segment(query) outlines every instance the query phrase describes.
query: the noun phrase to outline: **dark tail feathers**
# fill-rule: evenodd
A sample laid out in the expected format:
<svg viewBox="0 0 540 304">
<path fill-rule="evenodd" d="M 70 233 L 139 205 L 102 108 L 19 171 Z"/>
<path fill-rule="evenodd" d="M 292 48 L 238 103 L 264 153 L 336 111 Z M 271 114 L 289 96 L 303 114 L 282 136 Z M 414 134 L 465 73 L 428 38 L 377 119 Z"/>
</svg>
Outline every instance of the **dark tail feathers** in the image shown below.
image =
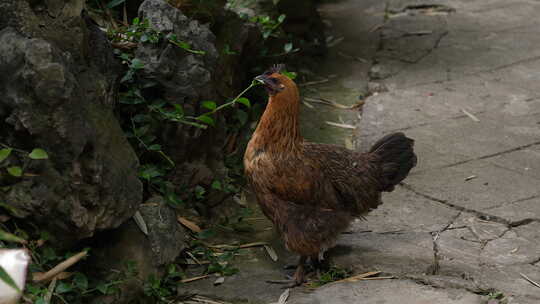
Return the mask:
<svg viewBox="0 0 540 304">
<path fill-rule="evenodd" d="M 396 185 L 402 181 L 407 176 L 409 172 L 417 163 L 417 158 L 413 150 L 414 140 L 407 138 L 403 133 L 399 132 L 397 133 L 389 134 L 382 138 L 373 145 L 369 152 L 378 155 L 381 162 L 382 175 L 381 186 L 382 186 L 381 191 L 392 191 Z"/>
</svg>

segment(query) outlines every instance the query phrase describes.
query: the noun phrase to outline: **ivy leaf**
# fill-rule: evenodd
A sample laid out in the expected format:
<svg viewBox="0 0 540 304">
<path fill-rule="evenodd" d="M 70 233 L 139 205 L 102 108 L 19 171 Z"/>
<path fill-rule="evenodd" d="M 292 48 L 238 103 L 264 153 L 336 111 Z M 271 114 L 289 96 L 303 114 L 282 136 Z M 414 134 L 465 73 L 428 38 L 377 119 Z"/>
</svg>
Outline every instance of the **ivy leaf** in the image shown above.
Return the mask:
<svg viewBox="0 0 540 304">
<path fill-rule="evenodd" d="M 287 15 L 281 14 L 278 18 L 278 23 L 281 23 L 285 20 L 286 16 Z"/>
<path fill-rule="evenodd" d="M 4 148 L 6 149 L 1 149 L 0 152 L 0 162 L 1 162 L 7 158 L 10 154 L 12 150 L 11 148 Z"/>
<path fill-rule="evenodd" d="M 73 280 L 75 284 L 80 290 L 85 291 L 88 289 L 88 280 L 86 276 L 84 274 L 77 272 L 74 277 L 74 280 Z"/>
<path fill-rule="evenodd" d="M 212 101 L 203 101 L 202 104 L 202 106 L 210 110 L 215 110 L 217 107 L 216 103 Z"/>
<path fill-rule="evenodd" d="M 105 283 L 102 282 L 100 283 L 96 286 L 96 289 L 100 292 L 105 295 L 106 294 L 107 294 L 108 289 L 108 285 Z"/>
<path fill-rule="evenodd" d="M 40 159 L 48 159 L 48 155 L 46 151 L 42 149 L 38 148 L 36 148 L 32 150 L 32 151 L 29 155 L 28 154 L 29 158 L 37 160 Z"/>
<path fill-rule="evenodd" d="M 161 149 L 161 145 L 157 144 L 154 144 L 150 146 L 149 145 L 148 149 L 154 151 L 160 151 Z"/>
<path fill-rule="evenodd" d="M 144 64 L 140 59 L 136 58 L 135 58 L 131 61 L 130 68 L 137 70 L 144 68 Z"/>
<path fill-rule="evenodd" d="M 16 177 L 20 177 L 22 174 L 22 169 L 18 166 L 11 166 L 13 167 L 8 167 L 7 170 L 9 174 Z"/>
<path fill-rule="evenodd" d="M 293 72 L 286 71 L 282 71 L 281 74 L 282 74 L 293 80 L 297 77 L 297 73 Z"/>
<path fill-rule="evenodd" d="M 60 294 L 69 292 L 73 290 L 73 289 L 69 284 L 62 282 L 61 282 L 57 285 L 56 289 L 56 293 Z"/>
<path fill-rule="evenodd" d="M 214 126 L 215 124 L 214 119 L 207 115 L 202 115 L 196 118 L 196 119 L 205 123 L 209 125 L 210 125 Z"/>
<path fill-rule="evenodd" d="M 184 116 L 184 111 L 181 105 L 179 104 L 174 104 L 174 107 L 177 115 L 182 116 Z"/>
<path fill-rule="evenodd" d="M 222 188 L 221 182 L 216 180 L 217 181 L 213 181 L 211 185 L 211 188 L 217 190 L 221 190 Z"/>
<path fill-rule="evenodd" d="M 25 244 L 26 242 L 27 241 L 13 234 L 7 232 L 0 229 L 0 240 L 8 242 L 13 242 Z"/>
<path fill-rule="evenodd" d="M 6 284 L 13 288 L 18 292 L 21 292 L 20 288 L 19 288 L 15 282 L 3 267 L 0 264 L 0 280 L 1 280 Z"/>
<path fill-rule="evenodd" d="M 243 104 L 248 107 L 251 107 L 250 101 L 246 98 L 244 97 L 242 97 L 238 99 L 237 102 Z"/>
</svg>

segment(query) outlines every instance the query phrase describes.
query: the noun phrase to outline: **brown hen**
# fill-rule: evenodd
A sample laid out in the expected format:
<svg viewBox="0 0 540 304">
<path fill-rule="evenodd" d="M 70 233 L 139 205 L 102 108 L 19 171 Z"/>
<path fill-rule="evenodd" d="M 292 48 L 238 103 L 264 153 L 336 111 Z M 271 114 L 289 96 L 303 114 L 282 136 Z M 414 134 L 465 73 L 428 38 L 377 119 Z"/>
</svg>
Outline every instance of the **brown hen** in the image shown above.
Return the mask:
<svg viewBox="0 0 540 304">
<path fill-rule="evenodd" d="M 304 263 L 309 256 L 315 262 L 328 249 L 333 247 L 339 234 L 346 230 L 353 218 L 361 217 L 381 204 L 381 192 L 389 192 L 408 175 L 409 171 L 416 165 L 417 158 L 413 151 L 413 140 L 408 138 L 402 133 L 393 133 L 382 138 L 366 153 L 355 152 L 336 145 L 310 143 L 304 140 L 299 131 L 298 121 L 300 100 L 298 89 L 294 81 L 279 72 L 280 67 L 275 67 L 255 79 L 263 83 L 269 95 L 268 104 L 248 145 L 244 157 L 245 173 L 263 212 L 274 224 L 282 236 L 287 249 L 301 255 L 294 277 L 294 286 L 304 283 Z"/>
</svg>

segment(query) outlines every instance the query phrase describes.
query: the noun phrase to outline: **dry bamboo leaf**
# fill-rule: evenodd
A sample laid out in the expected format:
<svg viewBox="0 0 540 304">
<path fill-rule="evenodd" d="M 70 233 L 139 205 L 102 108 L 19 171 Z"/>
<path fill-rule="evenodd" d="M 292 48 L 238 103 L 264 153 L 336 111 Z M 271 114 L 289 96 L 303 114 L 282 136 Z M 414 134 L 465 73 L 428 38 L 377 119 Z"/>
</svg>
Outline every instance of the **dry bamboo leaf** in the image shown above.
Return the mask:
<svg viewBox="0 0 540 304">
<path fill-rule="evenodd" d="M 481 121 L 480 120 L 480 118 L 479 120 L 476 116 L 469 112 L 464 109 L 461 109 L 462 112 L 474 121 L 477 122 Z"/>
<path fill-rule="evenodd" d="M 203 279 L 207 278 L 211 275 L 202 275 L 204 276 L 199 276 L 186 279 L 181 280 L 180 282 L 183 283 L 187 283 Z"/>
<path fill-rule="evenodd" d="M 329 125 L 346 129 L 356 129 L 356 126 L 348 124 L 337 123 L 335 122 L 325 121 L 325 123 Z"/>
<path fill-rule="evenodd" d="M 134 220 L 137 225 L 142 232 L 146 235 L 148 235 L 148 229 L 144 219 L 140 213 L 139 211 L 136 211 L 133 217 Z"/>
<path fill-rule="evenodd" d="M 270 257 L 273 261 L 277 261 L 278 260 L 278 256 L 274 249 L 272 247 L 268 245 L 264 245 L 264 247 L 266 251 Z"/>
<path fill-rule="evenodd" d="M 179 216 L 178 215 L 177 219 L 181 224 L 189 229 L 193 232 L 198 233 L 202 231 L 202 230 L 198 225 L 191 221 L 183 217 Z"/>
<path fill-rule="evenodd" d="M 526 274 L 520 273 L 521 276 L 530 283 L 535 286 L 539 288 L 540 288 L 540 284 L 534 281 L 525 275 Z"/>
<path fill-rule="evenodd" d="M 385 277 L 370 277 L 358 279 L 361 280 L 381 280 L 388 279 L 392 279 L 396 278 L 392 276 L 389 276 Z"/>
<path fill-rule="evenodd" d="M 47 304 L 51 302 L 53 292 L 56 286 L 57 280 L 58 279 L 54 278 L 49 285 L 47 292 L 44 297 L 44 300 Z"/>
<path fill-rule="evenodd" d="M 223 284 L 225 280 L 225 277 L 221 276 L 219 277 L 214 281 L 213 285 L 215 286 Z"/>
<path fill-rule="evenodd" d="M 346 137 L 344 141 L 345 141 L 345 147 L 350 150 L 354 150 L 354 144 L 352 139 L 348 137 Z"/>
<path fill-rule="evenodd" d="M 256 247 L 267 245 L 267 243 L 265 242 L 254 242 L 252 243 L 243 244 L 237 247 L 243 249 L 245 248 Z"/>
<path fill-rule="evenodd" d="M 311 109 L 314 109 L 314 106 L 309 103 L 308 102 L 304 100 L 304 101 L 301 102 L 306 106 Z"/>
<path fill-rule="evenodd" d="M 369 272 L 353 276 L 340 280 L 334 282 L 332 283 L 350 282 L 358 281 L 359 280 L 373 276 L 378 274 L 382 272 L 380 271 L 372 271 L 374 272 Z"/>
<path fill-rule="evenodd" d="M 476 175 L 472 175 L 467 177 L 466 176 L 465 181 L 467 181 L 477 178 L 477 176 Z"/>
<path fill-rule="evenodd" d="M 57 275 L 73 265 L 83 258 L 87 256 L 87 251 L 83 251 L 73 256 L 58 264 L 53 268 L 45 273 L 41 275 L 34 274 L 33 277 L 33 281 L 36 282 L 40 282 L 47 281 L 53 278 Z"/>
<path fill-rule="evenodd" d="M 201 265 L 201 263 L 191 252 L 187 251 L 186 252 L 193 260 L 194 261 L 198 264 Z"/>
<path fill-rule="evenodd" d="M 278 304 L 286 304 L 290 294 L 290 288 L 287 288 L 280 296 L 279 301 L 278 299 Z"/>
</svg>

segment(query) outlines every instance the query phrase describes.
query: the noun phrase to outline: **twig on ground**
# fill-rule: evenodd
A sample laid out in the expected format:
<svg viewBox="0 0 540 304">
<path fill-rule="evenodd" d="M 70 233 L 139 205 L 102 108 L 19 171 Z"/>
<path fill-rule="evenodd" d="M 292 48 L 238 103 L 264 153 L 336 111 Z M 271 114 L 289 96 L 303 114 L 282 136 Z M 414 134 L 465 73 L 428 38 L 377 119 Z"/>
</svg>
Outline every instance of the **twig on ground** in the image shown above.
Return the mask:
<svg viewBox="0 0 540 304">
<path fill-rule="evenodd" d="M 83 251 L 71 257 L 60 263 L 45 273 L 36 275 L 33 276 L 33 281 L 36 282 L 42 282 L 47 281 L 54 278 L 57 275 L 73 265 L 79 261 L 83 258 L 87 256 L 87 251 Z"/>
<path fill-rule="evenodd" d="M 373 272 L 369 272 L 353 276 L 340 280 L 333 282 L 332 283 L 332 284 L 336 283 L 347 282 L 352 282 L 364 279 L 381 273 L 381 271 L 371 271 Z"/>
<path fill-rule="evenodd" d="M 210 275 L 202 275 L 204 276 L 200 276 L 184 279 L 179 282 L 183 283 L 187 283 L 203 279 L 210 277 Z"/>
<path fill-rule="evenodd" d="M 526 274 L 520 273 L 521 276 L 527 281 L 533 285 L 539 288 L 540 288 L 540 284 L 534 281 L 525 275 Z"/>
<path fill-rule="evenodd" d="M 474 121 L 477 122 L 481 121 L 480 120 L 480 118 L 479 120 L 476 116 L 469 112 L 464 109 L 461 109 L 462 112 Z"/>
</svg>

